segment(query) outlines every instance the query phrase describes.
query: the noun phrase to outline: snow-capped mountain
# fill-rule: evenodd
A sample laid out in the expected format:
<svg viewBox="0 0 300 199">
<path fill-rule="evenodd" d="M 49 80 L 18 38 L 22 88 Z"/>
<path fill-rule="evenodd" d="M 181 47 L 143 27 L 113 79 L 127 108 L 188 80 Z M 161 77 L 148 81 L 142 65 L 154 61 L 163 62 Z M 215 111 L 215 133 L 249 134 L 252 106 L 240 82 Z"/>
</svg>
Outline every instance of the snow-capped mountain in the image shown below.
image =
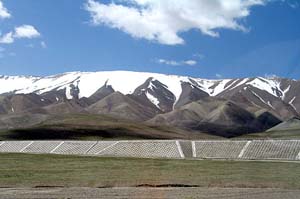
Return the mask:
<svg viewBox="0 0 300 199">
<path fill-rule="evenodd" d="M 90 114 L 100 114 L 142 122 L 146 121 L 156 125 L 170 125 L 199 130 L 212 131 L 216 133 L 228 131 L 227 136 L 234 135 L 237 131 L 252 132 L 264 130 L 275 125 L 281 120 L 286 120 L 297 115 L 300 108 L 300 82 L 295 80 L 273 77 L 267 78 L 261 77 L 251 78 L 229 79 L 212 80 L 180 76 L 151 73 L 120 71 L 110 72 L 74 72 L 45 77 L 7 76 L 0 76 L 0 128 L 9 126 L 21 121 L 20 125 L 31 124 L 38 122 L 50 115 L 75 113 Z M 25 119 L 17 119 L 13 117 L 28 114 Z"/>
<path fill-rule="evenodd" d="M 300 90 L 300 82 L 295 80 L 283 79 L 275 77 L 269 78 L 258 77 L 256 78 L 231 79 L 213 80 L 180 76 L 151 73 L 120 71 L 115 71 L 111 72 L 74 72 L 45 77 L 6 76 L 0 76 L 0 94 L 25 94 L 34 93 L 40 95 L 51 92 L 64 92 L 67 99 L 80 98 L 90 98 L 97 90 L 105 85 L 111 86 L 113 90 L 121 93 L 125 95 L 133 94 L 144 94 L 150 102 L 154 104 L 157 108 L 161 109 L 164 102 L 169 100 L 168 105 L 172 106 L 164 109 L 168 111 L 174 107 L 183 93 L 183 84 L 186 90 L 188 86 L 192 90 L 205 93 L 210 96 L 226 97 L 227 98 L 236 95 L 248 95 L 248 98 L 253 98 L 250 102 L 269 109 L 275 109 L 276 100 L 280 100 L 289 105 L 296 111 L 300 110 L 300 102 L 297 90 Z M 140 89 L 140 93 L 136 89 L 143 85 L 144 87 Z M 163 91 L 163 93 L 158 94 L 159 91 Z M 147 85 L 144 84 L 148 81 Z"/>
<path fill-rule="evenodd" d="M 101 87 L 106 84 L 112 86 L 114 90 L 123 93 L 124 95 L 133 93 L 135 89 L 144 83 L 150 78 L 157 80 L 163 84 L 178 98 L 181 93 L 181 82 L 189 82 L 194 79 L 195 86 L 203 87 L 203 89 L 209 91 L 209 87 L 213 85 L 216 81 L 205 80 L 179 76 L 150 73 L 119 71 L 115 71 L 111 72 L 74 72 L 45 77 L 35 77 L 13 76 L 4 76 L 0 77 L 0 83 L 8 85 L 0 88 L 0 94 L 11 92 L 19 94 L 21 93 L 25 94 L 32 93 L 42 94 L 50 91 L 66 89 L 66 95 L 68 99 L 72 99 L 74 97 L 70 95 L 70 91 L 74 86 L 79 88 L 79 98 L 85 97 L 89 97 L 97 91 Z"/>
</svg>

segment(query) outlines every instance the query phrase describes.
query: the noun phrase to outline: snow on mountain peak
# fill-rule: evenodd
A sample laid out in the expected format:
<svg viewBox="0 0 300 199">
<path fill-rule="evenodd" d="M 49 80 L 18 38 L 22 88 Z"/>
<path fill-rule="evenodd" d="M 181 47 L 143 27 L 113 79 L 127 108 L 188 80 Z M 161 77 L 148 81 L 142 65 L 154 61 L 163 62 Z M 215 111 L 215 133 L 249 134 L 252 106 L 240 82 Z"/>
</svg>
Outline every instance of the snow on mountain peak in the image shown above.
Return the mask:
<svg viewBox="0 0 300 199">
<path fill-rule="evenodd" d="M 267 78 L 259 77 L 245 84 L 250 85 L 257 88 L 261 90 L 264 90 L 272 95 L 276 97 L 278 97 L 282 98 L 283 96 L 283 92 L 280 87 L 280 80 L 279 82 L 277 78 Z"/>
<path fill-rule="evenodd" d="M 7 76 L 0 76 L 0 94 L 12 92 L 19 94 L 26 94 L 31 93 L 42 94 L 51 91 L 65 90 L 67 99 L 72 99 L 73 98 L 71 90 L 75 87 L 79 89 L 78 98 L 89 97 L 95 93 L 100 88 L 105 85 L 110 86 L 116 91 L 120 92 L 125 95 L 134 93 L 135 89 L 144 83 L 150 78 L 154 81 L 158 81 L 165 85 L 168 90 L 173 93 L 177 101 L 182 93 L 182 83 L 186 82 L 202 90 L 212 96 L 216 96 L 227 90 L 232 90 L 241 86 L 251 86 L 267 92 L 276 97 L 284 98 L 286 94 L 290 90 L 290 86 L 284 87 L 283 89 L 279 78 L 265 78 L 261 77 L 255 78 L 233 79 L 211 80 L 181 76 L 142 72 L 118 71 L 105 71 L 101 72 L 72 72 L 50 76 L 44 77 Z M 158 101 L 148 94 L 149 100 L 157 106 Z"/>
</svg>

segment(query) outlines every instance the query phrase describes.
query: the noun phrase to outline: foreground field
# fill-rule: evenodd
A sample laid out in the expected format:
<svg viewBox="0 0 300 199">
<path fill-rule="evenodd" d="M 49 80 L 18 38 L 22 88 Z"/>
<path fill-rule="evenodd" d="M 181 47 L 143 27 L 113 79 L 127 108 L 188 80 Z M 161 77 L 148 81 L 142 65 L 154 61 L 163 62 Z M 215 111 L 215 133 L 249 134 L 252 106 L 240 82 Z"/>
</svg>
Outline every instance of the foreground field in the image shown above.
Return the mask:
<svg viewBox="0 0 300 199">
<path fill-rule="evenodd" d="M 246 188 L 271 188 L 294 189 L 300 189 L 300 164 L 296 163 L 264 162 L 212 161 L 172 160 L 135 159 L 115 158 L 80 157 L 74 156 L 46 155 L 13 154 L 0 154 L 0 187 L 95 187 L 128 187 L 151 186 L 182 186 L 205 187 L 217 187 L 221 188 L 225 187 Z"/>
<path fill-rule="evenodd" d="M 267 189 L 259 188 L 255 189 L 251 188 L 171 188 L 137 188 L 133 187 L 113 188 L 81 188 L 76 187 L 72 188 L 20 188 L 16 189 L 8 188 L 0 189 L 0 195 L 1 199 L 50 199 L 80 199 L 84 198 L 103 199 L 147 199 L 151 198 L 160 199 L 236 199 L 298 199 L 300 194 L 300 190 L 271 189 Z"/>
<path fill-rule="evenodd" d="M 261 199 L 298 198 L 300 191 L 300 164 L 292 162 L 257 162 L 235 161 L 181 160 L 109 158 L 51 155 L 11 154 L 0 154 L 0 198 L 6 199 L 31 198 L 29 199 L 58 198 L 137 198 L 141 199 L 146 198 L 155 198 L 160 199 L 173 198 L 217 198 L 215 199 L 224 198 L 236 199 L 252 198 Z"/>
</svg>

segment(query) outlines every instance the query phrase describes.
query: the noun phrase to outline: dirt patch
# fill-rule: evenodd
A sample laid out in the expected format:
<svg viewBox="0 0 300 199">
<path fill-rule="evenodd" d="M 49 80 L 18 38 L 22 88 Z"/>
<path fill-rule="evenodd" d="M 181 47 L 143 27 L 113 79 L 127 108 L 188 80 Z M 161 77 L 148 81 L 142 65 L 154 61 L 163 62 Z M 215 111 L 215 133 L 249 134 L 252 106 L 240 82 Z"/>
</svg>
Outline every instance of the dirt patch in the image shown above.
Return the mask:
<svg viewBox="0 0 300 199">
<path fill-rule="evenodd" d="M 187 188 L 194 187 L 199 187 L 199 185 L 195 185 L 179 184 L 157 184 L 159 185 L 151 184 L 141 184 L 136 186 L 137 187 L 147 187 L 156 188 L 160 188 L 175 187 L 189 187 Z"/>
</svg>

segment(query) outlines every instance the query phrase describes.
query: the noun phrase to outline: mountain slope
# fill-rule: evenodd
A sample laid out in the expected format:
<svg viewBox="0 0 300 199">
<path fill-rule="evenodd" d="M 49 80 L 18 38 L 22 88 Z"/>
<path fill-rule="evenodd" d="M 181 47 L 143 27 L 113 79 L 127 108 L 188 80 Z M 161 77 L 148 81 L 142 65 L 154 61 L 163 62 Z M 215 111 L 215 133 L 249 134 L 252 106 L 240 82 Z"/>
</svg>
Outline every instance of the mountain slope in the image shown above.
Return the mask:
<svg viewBox="0 0 300 199">
<path fill-rule="evenodd" d="M 43 99 L 42 97 L 34 93 L 30 93 L 32 94 L 20 94 L 4 96 L 0 96 L 0 113 L 5 114 L 14 113 L 31 112 L 31 113 L 42 112 L 41 107 L 48 105 L 50 105 L 52 102 L 48 100 Z"/>
<path fill-rule="evenodd" d="M 264 112 L 257 115 L 253 114 L 239 106 L 233 102 L 225 99 L 221 99 L 209 97 L 186 105 L 175 110 L 169 113 L 159 115 L 150 120 L 149 119 L 149 123 L 159 125 L 165 125 L 174 126 L 192 129 L 226 137 L 232 137 L 241 134 L 245 134 L 253 132 L 260 132 L 265 130 L 276 125 L 281 122 L 280 120 L 268 112 Z"/>
<path fill-rule="evenodd" d="M 155 116 L 157 112 L 156 113 L 157 110 L 153 108 L 145 106 L 141 104 L 127 96 L 126 96 L 119 92 L 115 92 L 101 100 L 88 107 L 86 110 L 91 113 L 96 114 L 107 114 L 122 118 L 130 119 L 136 121 L 144 121 Z"/>
<path fill-rule="evenodd" d="M 290 119 L 282 122 L 272 128 L 269 129 L 265 132 L 246 135 L 241 136 L 241 138 L 256 139 L 299 139 L 300 137 L 300 119 L 298 118 L 292 118 Z"/>
<path fill-rule="evenodd" d="M 300 119 L 298 118 L 292 118 L 279 124 L 268 130 L 268 132 L 276 131 L 280 131 L 295 130 L 300 130 Z"/>
</svg>

